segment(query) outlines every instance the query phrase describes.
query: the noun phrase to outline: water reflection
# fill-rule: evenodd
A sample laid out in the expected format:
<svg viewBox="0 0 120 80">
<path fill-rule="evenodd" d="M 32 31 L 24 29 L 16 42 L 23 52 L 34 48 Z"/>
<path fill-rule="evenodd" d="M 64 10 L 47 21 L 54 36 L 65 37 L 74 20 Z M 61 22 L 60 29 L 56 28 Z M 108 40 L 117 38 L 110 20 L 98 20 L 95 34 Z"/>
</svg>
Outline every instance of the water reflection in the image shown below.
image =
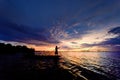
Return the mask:
<svg viewBox="0 0 120 80">
<path fill-rule="evenodd" d="M 88 52 L 83 53 L 81 52 L 82 53 L 78 52 L 67 52 L 65 53 L 61 53 L 61 54 L 64 58 L 69 60 L 75 64 L 77 64 L 78 66 L 78 64 L 85 67 L 84 65 L 89 66 L 93 66 L 91 65 L 89 64 L 95 64 L 97 67 L 97 64 L 100 64 L 100 55 L 98 54 L 92 53 L 92 54 Z"/>
<path fill-rule="evenodd" d="M 83 72 L 88 72 L 85 69 L 92 71 L 95 71 L 93 72 L 98 73 L 104 75 L 108 75 L 110 77 L 115 77 L 116 79 L 120 79 L 120 67 L 119 69 L 120 63 L 120 57 L 119 52 L 85 52 L 60 52 L 61 57 L 56 57 L 56 58 L 51 55 L 50 54 L 54 54 L 54 52 L 47 53 L 45 52 L 45 54 L 48 54 L 51 56 L 50 57 L 44 56 L 39 57 L 41 58 L 29 59 L 25 59 L 20 57 L 14 56 L 0 56 L 0 62 L 1 66 L 0 67 L 0 71 L 1 75 L 7 75 L 7 77 L 2 77 L 4 78 L 8 78 L 12 76 L 14 80 L 21 80 L 25 77 L 27 77 L 27 80 L 29 80 L 29 76 L 34 78 L 31 79 L 38 78 L 40 79 L 42 77 L 39 75 L 48 75 L 48 73 L 50 73 L 54 72 L 56 75 L 56 71 L 60 71 L 59 70 L 61 67 L 68 70 L 70 72 L 74 72 L 71 74 L 75 75 L 74 74 L 81 76 L 80 74 Z M 94 75 L 93 74 L 88 74 L 93 76 L 94 79 Z M 19 79 L 20 75 L 22 76 L 21 79 Z M 83 74 L 86 75 L 86 73 Z M 51 76 L 50 74 L 49 78 Z M 84 78 L 83 75 L 82 77 Z M 8 79 L 3 79 L 6 80 Z M 84 69 L 82 69 L 83 67 Z M 52 76 L 54 76 L 53 74 Z"/>
<path fill-rule="evenodd" d="M 100 74 L 110 76 L 115 77 L 120 79 L 120 68 L 119 70 L 120 62 L 120 57 L 119 52 L 62 52 L 61 54 L 63 57 L 65 61 L 69 63 L 69 65 L 66 65 L 70 68 L 72 66 L 69 66 L 71 63 L 77 65 L 75 66 L 79 66 L 95 72 Z M 74 69 L 76 69 L 75 67 Z"/>
</svg>

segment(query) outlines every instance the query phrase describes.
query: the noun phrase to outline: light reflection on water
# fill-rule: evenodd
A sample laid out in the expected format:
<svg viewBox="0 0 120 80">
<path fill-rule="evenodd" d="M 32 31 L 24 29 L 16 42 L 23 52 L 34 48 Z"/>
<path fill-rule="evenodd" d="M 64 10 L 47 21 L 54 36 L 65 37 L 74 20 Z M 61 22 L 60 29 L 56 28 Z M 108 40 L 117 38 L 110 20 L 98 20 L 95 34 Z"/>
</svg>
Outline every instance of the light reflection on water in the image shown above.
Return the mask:
<svg viewBox="0 0 120 80">
<path fill-rule="evenodd" d="M 120 79 L 120 53 L 118 52 L 61 52 L 61 54 L 64 60 L 69 63 L 76 64 L 74 65 L 79 66 L 95 72 L 100 74 L 110 76 L 115 77 Z M 74 69 L 76 69 L 75 67 Z"/>
<path fill-rule="evenodd" d="M 45 71 L 57 69 L 57 67 L 61 67 L 65 68 L 69 71 L 71 71 L 75 72 L 75 74 L 79 75 L 81 72 L 81 67 L 95 72 L 103 75 L 107 75 L 107 76 L 116 78 L 116 80 L 119 80 L 120 78 L 120 52 L 59 52 L 59 54 L 61 57 L 57 59 L 50 58 L 30 59 L 23 58 L 18 55 L 1 55 L 0 58 L 0 74 L 2 75 L 16 71 L 16 72 L 33 71 Z M 44 55 L 48 56 L 49 55 L 54 56 L 54 52 L 43 52 L 40 54 L 41 53 L 37 53 L 37 55 L 41 55 L 46 56 Z M 2 73 L 5 72 L 7 72 L 6 73 Z"/>
</svg>

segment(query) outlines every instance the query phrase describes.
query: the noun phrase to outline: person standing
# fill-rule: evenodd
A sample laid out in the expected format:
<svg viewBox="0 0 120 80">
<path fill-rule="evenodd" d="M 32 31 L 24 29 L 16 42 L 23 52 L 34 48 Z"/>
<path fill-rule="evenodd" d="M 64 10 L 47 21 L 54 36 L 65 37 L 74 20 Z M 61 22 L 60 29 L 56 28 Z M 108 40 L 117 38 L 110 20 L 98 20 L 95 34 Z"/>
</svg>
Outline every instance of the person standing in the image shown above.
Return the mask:
<svg viewBox="0 0 120 80">
<path fill-rule="evenodd" d="M 58 47 L 56 45 L 55 50 L 55 55 L 58 55 Z"/>
</svg>

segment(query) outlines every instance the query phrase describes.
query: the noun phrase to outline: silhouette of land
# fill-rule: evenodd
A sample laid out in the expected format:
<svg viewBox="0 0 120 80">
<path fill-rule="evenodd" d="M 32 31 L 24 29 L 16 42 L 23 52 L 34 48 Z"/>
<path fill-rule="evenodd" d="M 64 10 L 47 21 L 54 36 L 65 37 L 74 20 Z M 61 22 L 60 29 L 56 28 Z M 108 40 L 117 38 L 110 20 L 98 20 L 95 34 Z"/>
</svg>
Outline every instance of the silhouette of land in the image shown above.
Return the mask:
<svg viewBox="0 0 120 80">
<path fill-rule="evenodd" d="M 85 76 L 88 79 L 82 78 L 84 77 L 74 75 L 74 73 L 71 73 L 71 70 L 66 69 L 61 66 L 61 61 L 60 63 L 61 57 L 58 55 L 40 55 L 35 55 L 34 51 L 36 50 L 29 48 L 28 48 L 25 46 L 13 46 L 10 44 L 8 44 L 0 43 L 0 80 L 88 80 L 113 80 L 115 79 L 110 79 L 104 76 L 97 74 L 93 72 L 80 67 L 77 68 L 80 69 L 81 73 L 81 75 Z M 23 57 L 26 56 L 28 57 Z M 22 53 L 22 57 L 21 55 Z"/>
<path fill-rule="evenodd" d="M 59 57 L 61 56 L 35 56 L 35 50 L 31 48 L 27 48 L 26 46 L 19 46 L 21 45 L 14 46 L 10 44 L 8 44 L 0 43 L 0 80 L 42 80 L 40 79 L 45 80 L 72 80 L 73 78 L 73 77 L 68 71 L 63 69 L 59 67 Z"/>
<path fill-rule="evenodd" d="M 8 44 L 0 43 L 0 55 L 3 54 L 16 54 L 20 53 L 24 55 L 25 56 L 33 56 L 35 51 L 33 48 L 29 48 L 25 46 L 21 46 L 21 45 L 14 46 L 10 44 Z"/>
</svg>

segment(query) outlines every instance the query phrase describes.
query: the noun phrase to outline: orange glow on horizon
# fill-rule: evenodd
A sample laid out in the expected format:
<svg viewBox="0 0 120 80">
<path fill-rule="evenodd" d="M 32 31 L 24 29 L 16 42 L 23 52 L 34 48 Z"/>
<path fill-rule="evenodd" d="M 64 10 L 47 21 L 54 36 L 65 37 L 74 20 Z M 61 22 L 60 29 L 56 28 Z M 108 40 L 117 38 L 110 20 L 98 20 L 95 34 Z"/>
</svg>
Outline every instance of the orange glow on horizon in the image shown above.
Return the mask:
<svg viewBox="0 0 120 80">
<path fill-rule="evenodd" d="M 74 48 L 68 49 L 60 48 L 59 51 L 79 51 L 83 52 L 96 51 L 94 52 L 103 51 L 109 51 L 109 49 L 107 48 L 102 47 L 98 46 L 93 46 L 95 47 L 89 47 L 81 48 L 83 47 L 79 48 Z M 33 48 L 37 51 L 54 51 L 55 50 L 55 46 L 38 46 L 32 45 L 28 45 L 29 48 Z"/>
</svg>

